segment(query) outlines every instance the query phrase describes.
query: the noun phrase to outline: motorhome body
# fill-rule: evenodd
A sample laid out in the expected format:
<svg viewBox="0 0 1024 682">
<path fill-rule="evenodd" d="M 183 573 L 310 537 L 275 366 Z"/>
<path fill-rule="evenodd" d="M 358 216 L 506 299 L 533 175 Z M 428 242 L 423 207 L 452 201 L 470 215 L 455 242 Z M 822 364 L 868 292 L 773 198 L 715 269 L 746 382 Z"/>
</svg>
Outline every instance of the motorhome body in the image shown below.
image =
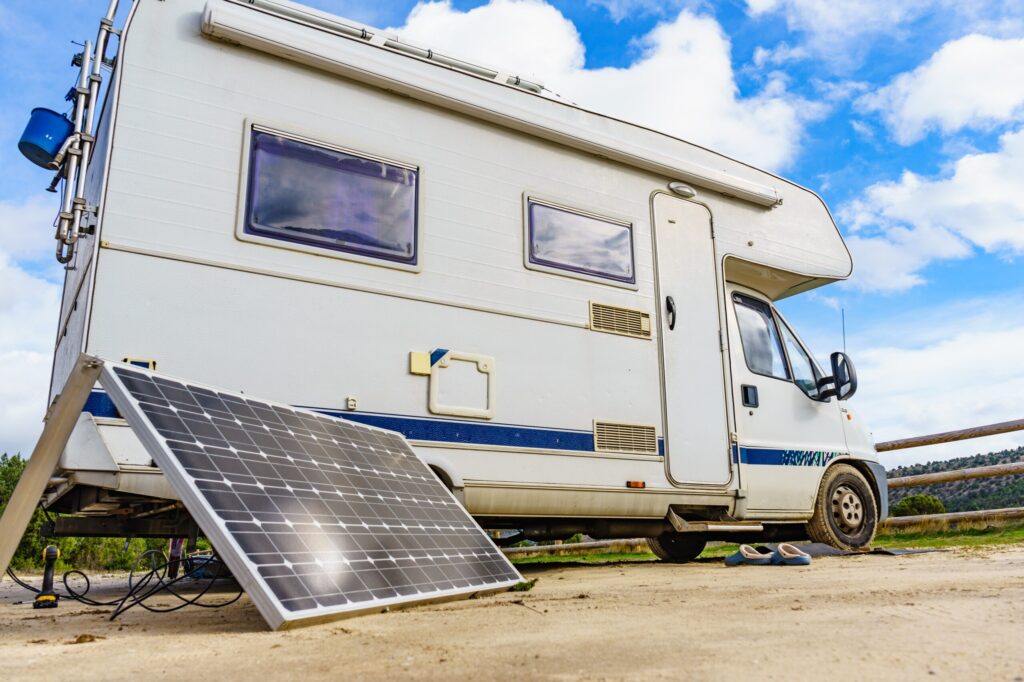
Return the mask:
<svg viewBox="0 0 1024 682">
<path fill-rule="evenodd" d="M 51 391 L 54 395 L 80 352 L 156 365 L 163 371 L 401 431 L 485 526 L 523 530 L 530 537 L 648 535 L 663 555 L 684 559 L 711 537 L 816 535 L 842 545 L 863 545 L 886 510 L 884 475 L 866 431 L 778 313 L 772 302 L 850 276 L 852 260 L 823 201 L 805 188 L 692 144 L 576 107 L 515 76 L 439 56 L 330 15 L 276 0 L 135 0 L 122 34 L 86 178 L 86 225 L 67 272 Z M 114 514 L 135 535 L 157 534 L 175 496 L 101 392 L 95 392 L 67 448 L 46 504 L 81 517 L 64 523 L 65 532 L 94 532 Z"/>
</svg>

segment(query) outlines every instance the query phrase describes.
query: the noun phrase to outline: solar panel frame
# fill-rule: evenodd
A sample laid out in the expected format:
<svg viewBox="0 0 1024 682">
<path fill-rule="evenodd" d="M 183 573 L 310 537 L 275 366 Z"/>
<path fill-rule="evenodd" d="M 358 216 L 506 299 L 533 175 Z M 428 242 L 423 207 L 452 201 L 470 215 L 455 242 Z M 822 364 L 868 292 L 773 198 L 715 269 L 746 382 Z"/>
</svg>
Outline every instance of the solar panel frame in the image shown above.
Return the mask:
<svg viewBox="0 0 1024 682">
<path fill-rule="evenodd" d="M 341 604 L 332 607 L 318 606 L 306 609 L 288 610 L 266 580 L 274 575 L 264 576 L 227 525 L 230 521 L 217 514 L 205 497 L 198 483 L 211 483 L 193 477 L 147 414 L 140 402 L 117 374 L 117 370 L 182 384 L 190 388 L 232 397 L 244 404 L 261 403 L 277 411 L 283 410 L 299 419 L 304 416 L 341 423 L 346 427 L 398 439 L 421 466 L 426 480 L 455 505 L 452 510 L 458 510 L 484 539 L 485 534 L 446 486 L 441 483 L 400 434 L 380 428 L 348 421 L 313 411 L 176 378 L 122 363 L 104 362 L 99 382 L 178 494 L 185 506 L 271 628 L 276 630 L 384 610 L 394 607 L 444 601 L 505 590 L 523 579 L 518 572 L 496 547 L 493 552 L 506 564 L 510 578 L 496 582 L 434 591 L 427 594 L 405 595 Z"/>
</svg>

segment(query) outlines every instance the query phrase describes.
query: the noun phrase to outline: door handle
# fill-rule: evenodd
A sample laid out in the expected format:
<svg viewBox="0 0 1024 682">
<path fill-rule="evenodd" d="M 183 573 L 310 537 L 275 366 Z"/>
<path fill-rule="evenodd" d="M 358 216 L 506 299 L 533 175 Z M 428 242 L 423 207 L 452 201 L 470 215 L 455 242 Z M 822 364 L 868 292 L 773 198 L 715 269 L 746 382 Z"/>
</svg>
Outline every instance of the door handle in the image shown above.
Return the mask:
<svg viewBox="0 0 1024 682">
<path fill-rule="evenodd" d="M 667 323 L 669 330 L 673 330 L 676 322 L 676 308 L 674 300 L 672 296 L 666 296 Z"/>
</svg>

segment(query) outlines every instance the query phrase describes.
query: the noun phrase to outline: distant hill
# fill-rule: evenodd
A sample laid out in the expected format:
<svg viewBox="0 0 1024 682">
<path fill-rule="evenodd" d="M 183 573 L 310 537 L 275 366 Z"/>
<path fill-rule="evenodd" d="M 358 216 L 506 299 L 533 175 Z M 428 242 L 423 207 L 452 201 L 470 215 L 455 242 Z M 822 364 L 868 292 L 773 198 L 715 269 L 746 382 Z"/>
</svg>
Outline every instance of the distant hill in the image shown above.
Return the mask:
<svg viewBox="0 0 1024 682">
<path fill-rule="evenodd" d="M 942 501 L 947 511 L 965 511 L 1024 506 L 1024 474 L 1020 475 L 977 479 L 925 486 L 895 489 L 890 491 L 890 504 L 894 504 L 908 495 L 917 494 L 931 494 Z M 1024 461 L 1024 448 L 981 454 L 942 461 L 898 467 L 887 471 L 889 478 Z"/>
</svg>

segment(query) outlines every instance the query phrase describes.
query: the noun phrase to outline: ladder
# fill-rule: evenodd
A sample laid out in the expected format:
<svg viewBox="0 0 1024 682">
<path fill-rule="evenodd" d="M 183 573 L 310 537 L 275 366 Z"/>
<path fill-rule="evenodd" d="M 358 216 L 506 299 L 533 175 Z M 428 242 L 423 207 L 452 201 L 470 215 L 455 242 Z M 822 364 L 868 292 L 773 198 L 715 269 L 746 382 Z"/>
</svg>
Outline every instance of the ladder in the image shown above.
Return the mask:
<svg viewBox="0 0 1024 682">
<path fill-rule="evenodd" d="M 73 131 L 52 163 L 58 171 L 51 188 L 64 179 L 61 207 L 56 223 L 56 259 L 68 269 L 74 269 L 70 264 L 74 257 L 75 246 L 82 233 L 82 219 L 87 214 L 97 214 L 99 207 L 87 205 L 85 196 L 86 186 L 86 177 L 95 140 L 96 111 L 107 44 L 110 34 L 120 36 L 120 30 L 114 28 L 113 22 L 120 0 L 110 0 L 107 12 L 101 20 L 95 43 L 86 41 L 81 57 L 79 77 L 74 93 Z"/>
</svg>

